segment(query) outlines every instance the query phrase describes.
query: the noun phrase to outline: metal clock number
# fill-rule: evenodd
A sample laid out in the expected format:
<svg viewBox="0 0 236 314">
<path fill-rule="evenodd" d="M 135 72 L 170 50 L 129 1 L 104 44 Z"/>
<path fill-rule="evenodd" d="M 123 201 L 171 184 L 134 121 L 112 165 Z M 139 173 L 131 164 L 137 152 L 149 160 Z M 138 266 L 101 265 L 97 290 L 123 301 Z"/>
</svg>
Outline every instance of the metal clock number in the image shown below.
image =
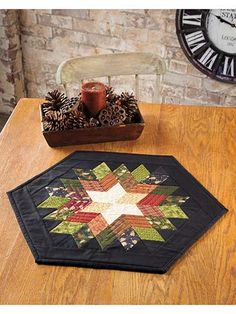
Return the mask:
<svg viewBox="0 0 236 314">
<path fill-rule="evenodd" d="M 190 10 L 177 10 L 176 15 L 176 31 L 181 47 L 192 64 L 201 71 L 214 79 L 229 83 L 236 83 L 236 10 Z"/>
</svg>

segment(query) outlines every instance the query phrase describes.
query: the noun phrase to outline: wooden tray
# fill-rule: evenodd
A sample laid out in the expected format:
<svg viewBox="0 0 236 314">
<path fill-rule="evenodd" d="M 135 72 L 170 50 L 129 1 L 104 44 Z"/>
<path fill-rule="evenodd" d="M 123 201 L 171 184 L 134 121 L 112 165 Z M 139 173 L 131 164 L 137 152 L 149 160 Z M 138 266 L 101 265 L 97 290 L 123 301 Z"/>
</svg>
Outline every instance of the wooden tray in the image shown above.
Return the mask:
<svg viewBox="0 0 236 314">
<path fill-rule="evenodd" d="M 87 128 L 79 129 L 75 129 L 59 131 L 44 131 L 43 127 L 43 123 L 41 122 L 41 126 L 42 132 L 49 146 L 54 147 L 74 145 L 94 143 L 119 141 L 136 140 L 140 136 L 144 128 L 144 121 L 140 111 L 139 112 L 140 119 L 135 123 L 116 126 L 100 127 Z M 39 108 L 41 121 L 43 115 L 42 110 L 41 104 Z"/>
</svg>

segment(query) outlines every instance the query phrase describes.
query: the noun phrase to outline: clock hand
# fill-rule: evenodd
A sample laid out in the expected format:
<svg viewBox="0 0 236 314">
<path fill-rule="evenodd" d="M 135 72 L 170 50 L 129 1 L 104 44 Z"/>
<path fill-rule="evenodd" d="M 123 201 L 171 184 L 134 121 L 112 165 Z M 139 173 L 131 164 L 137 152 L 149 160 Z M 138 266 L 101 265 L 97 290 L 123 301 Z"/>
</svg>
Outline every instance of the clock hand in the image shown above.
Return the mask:
<svg viewBox="0 0 236 314">
<path fill-rule="evenodd" d="M 212 13 L 209 13 L 214 16 L 220 20 L 220 22 L 228 24 L 232 27 L 236 27 L 236 25 L 232 23 L 228 22 L 230 21 L 225 20 L 219 16 Z"/>
</svg>

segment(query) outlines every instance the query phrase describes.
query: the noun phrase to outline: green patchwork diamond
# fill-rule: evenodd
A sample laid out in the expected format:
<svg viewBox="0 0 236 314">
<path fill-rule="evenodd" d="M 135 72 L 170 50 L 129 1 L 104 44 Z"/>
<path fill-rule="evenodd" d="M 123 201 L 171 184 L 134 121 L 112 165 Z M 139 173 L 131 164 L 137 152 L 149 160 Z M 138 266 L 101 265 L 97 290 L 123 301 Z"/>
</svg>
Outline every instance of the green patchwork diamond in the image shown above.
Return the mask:
<svg viewBox="0 0 236 314">
<path fill-rule="evenodd" d="M 107 166 L 105 162 L 103 162 L 93 169 L 93 172 L 98 180 L 100 180 L 104 178 L 105 176 L 111 172 L 110 168 Z"/>
<path fill-rule="evenodd" d="M 134 229 L 135 231 L 142 240 L 146 240 L 161 241 L 165 241 L 162 237 L 156 230 L 152 228 L 148 228 L 134 227 Z"/>
<path fill-rule="evenodd" d="M 53 229 L 49 232 L 58 233 L 73 234 L 80 229 L 84 225 L 81 223 L 75 222 L 63 221 Z"/>
<path fill-rule="evenodd" d="M 149 177 L 150 173 L 146 168 L 145 166 L 141 164 L 141 165 L 134 170 L 132 172 L 133 177 L 137 180 L 136 181 L 140 182 L 144 180 Z"/>
<path fill-rule="evenodd" d="M 70 198 L 60 197 L 52 196 L 48 198 L 37 206 L 37 208 L 58 208 L 70 201 Z"/>
<path fill-rule="evenodd" d="M 107 227 L 107 228 L 100 232 L 96 237 L 97 240 L 102 248 L 103 249 L 104 249 L 112 244 L 117 238 L 117 237 L 110 227 Z"/>
<path fill-rule="evenodd" d="M 67 188 L 71 188 L 82 187 L 82 185 L 78 179 L 69 179 L 61 178 L 60 180 L 62 181 L 63 185 Z"/>
<path fill-rule="evenodd" d="M 69 217 L 73 215 L 74 215 L 74 211 L 65 207 L 63 208 L 59 208 L 58 210 L 54 211 L 45 217 L 44 218 L 44 219 L 53 220 L 64 220 Z"/>
<path fill-rule="evenodd" d="M 158 207 L 167 219 L 168 218 L 175 218 L 188 219 L 187 215 L 186 215 L 180 207 L 174 204 L 172 205 L 162 205 Z"/>
<path fill-rule="evenodd" d="M 168 204 L 175 205 L 173 204 L 180 205 L 186 202 L 189 198 L 188 196 L 177 196 L 169 195 L 163 202 L 162 204 L 165 205 L 170 205 Z"/>
<path fill-rule="evenodd" d="M 151 194 L 162 195 L 169 195 L 176 191 L 178 188 L 178 186 L 158 186 L 158 187 L 154 189 L 151 193 Z"/>
<path fill-rule="evenodd" d="M 85 244 L 90 240 L 94 238 L 94 237 L 89 227 L 85 224 L 80 228 L 80 229 L 73 234 L 73 237 L 78 247 L 82 247 Z"/>
<path fill-rule="evenodd" d="M 92 181 L 96 180 L 96 177 L 94 173 L 90 170 L 86 170 L 78 168 L 77 169 L 73 169 L 74 171 L 78 176 L 80 180 L 85 180 Z"/>
<path fill-rule="evenodd" d="M 127 167 L 123 164 L 120 165 L 120 166 L 113 171 L 114 175 L 120 180 L 124 180 L 130 173 L 130 172 Z"/>
<path fill-rule="evenodd" d="M 174 225 L 166 218 L 162 217 L 148 216 L 147 219 L 153 227 L 154 228 L 158 230 L 161 229 L 167 229 L 174 230 L 176 229 Z"/>
</svg>

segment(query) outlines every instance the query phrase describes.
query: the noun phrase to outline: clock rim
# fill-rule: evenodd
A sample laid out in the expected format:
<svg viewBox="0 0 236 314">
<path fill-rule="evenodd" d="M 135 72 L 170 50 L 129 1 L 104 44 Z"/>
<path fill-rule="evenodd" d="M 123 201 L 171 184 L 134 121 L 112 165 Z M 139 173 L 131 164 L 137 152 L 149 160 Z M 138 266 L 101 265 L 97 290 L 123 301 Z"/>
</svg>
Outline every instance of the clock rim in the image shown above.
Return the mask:
<svg viewBox="0 0 236 314">
<path fill-rule="evenodd" d="M 220 76 L 220 77 L 216 75 L 213 71 L 208 70 L 204 67 L 192 57 L 192 55 L 189 51 L 188 47 L 186 46 L 182 35 L 183 33 L 182 29 L 181 28 L 181 12 L 187 9 L 177 9 L 176 12 L 175 22 L 176 28 L 176 34 L 182 50 L 192 65 L 204 74 L 213 79 L 227 84 L 236 84 L 236 76 L 232 78 Z M 205 35 L 207 39 L 207 42 L 211 44 L 212 48 L 219 53 L 224 55 L 236 57 L 236 54 L 226 53 L 222 50 L 216 47 L 212 41 L 210 39 L 207 32 L 206 23 L 205 24 L 206 17 L 210 10 L 211 9 L 197 9 L 204 12 L 205 13 L 203 30 Z"/>
</svg>

